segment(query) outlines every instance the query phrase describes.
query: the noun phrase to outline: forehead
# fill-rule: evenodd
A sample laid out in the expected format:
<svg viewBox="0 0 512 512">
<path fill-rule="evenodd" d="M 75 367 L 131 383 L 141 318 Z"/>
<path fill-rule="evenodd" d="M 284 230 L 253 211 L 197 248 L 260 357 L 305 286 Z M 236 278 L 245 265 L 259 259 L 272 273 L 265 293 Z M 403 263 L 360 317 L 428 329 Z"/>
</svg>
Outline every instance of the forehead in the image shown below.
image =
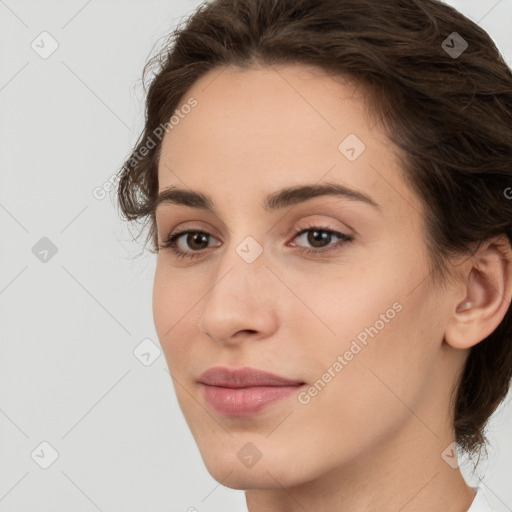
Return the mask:
<svg viewBox="0 0 512 512">
<path fill-rule="evenodd" d="M 171 150 L 174 156 L 193 157 L 194 155 L 185 155 L 187 146 L 192 145 L 215 150 L 219 156 L 226 156 L 230 147 L 250 153 L 261 149 L 260 156 L 275 154 L 291 148 L 295 154 L 307 154 L 313 145 L 317 147 L 317 153 L 327 150 L 336 151 L 340 138 L 349 133 L 357 134 L 364 139 L 370 125 L 365 118 L 364 98 L 358 93 L 353 83 L 341 78 L 335 79 L 316 69 L 297 66 L 275 66 L 250 69 L 227 67 L 212 70 L 198 80 L 182 98 L 181 106 L 193 97 L 197 103 L 196 107 L 180 119 L 179 126 L 174 126 L 164 138 L 162 151 Z"/>
<path fill-rule="evenodd" d="M 198 103 L 164 136 L 159 164 L 159 190 L 173 186 L 190 187 L 222 200 L 236 194 L 240 203 L 256 196 L 262 197 L 272 190 L 295 184 L 318 182 L 324 179 L 369 192 L 381 203 L 395 203 L 397 209 L 404 200 L 408 203 L 417 201 L 400 177 L 399 165 L 391 144 L 367 112 L 364 98 L 354 82 L 342 77 L 332 77 L 317 69 L 300 66 L 275 66 L 241 70 L 233 67 L 214 69 L 200 78 L 182 98 L 182 105 L 192 98 Z"/>
</svg>

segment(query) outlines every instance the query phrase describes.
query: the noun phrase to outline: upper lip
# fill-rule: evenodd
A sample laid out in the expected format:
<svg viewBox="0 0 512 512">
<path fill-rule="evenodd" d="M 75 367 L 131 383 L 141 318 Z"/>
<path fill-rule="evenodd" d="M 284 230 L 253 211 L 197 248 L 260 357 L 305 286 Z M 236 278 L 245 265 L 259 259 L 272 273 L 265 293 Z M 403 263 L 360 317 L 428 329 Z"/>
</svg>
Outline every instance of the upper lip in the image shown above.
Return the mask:
<svg viewBox="0 0 512 512">
<path fill-rule="evenodd" d="M 212 367 L 200 375 L 198 382 L 206 385 L 231 388 L 239 388 L 259 386 L 287 386 L 304 384 L 303 381 L 285 378 L 268 372 L 247 367 L 239 369 L 232 369 L 225 367 Z"/>
</svg>

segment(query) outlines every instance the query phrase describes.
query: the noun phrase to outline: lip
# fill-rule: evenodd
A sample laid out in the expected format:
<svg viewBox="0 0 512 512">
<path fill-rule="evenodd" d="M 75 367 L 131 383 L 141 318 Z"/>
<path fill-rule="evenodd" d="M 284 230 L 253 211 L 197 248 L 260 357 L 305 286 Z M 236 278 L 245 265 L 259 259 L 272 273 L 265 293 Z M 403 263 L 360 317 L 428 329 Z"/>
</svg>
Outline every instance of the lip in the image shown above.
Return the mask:
<svg viewBox="0 0 512 512">
<path fill-rule="evenodd" d="M 299 380 L 290 379 L 264 371 L 251 368 L 232 369 L 224 367 L 214 367 L 203 373 L 198 379 L 198 383 L 201 384 L 206 402 L 214 411 L 224 416 L 243 417 L 254 415 L 273 403 L 285 398 L 299 390 L 305 383 Z"/>
</svg>

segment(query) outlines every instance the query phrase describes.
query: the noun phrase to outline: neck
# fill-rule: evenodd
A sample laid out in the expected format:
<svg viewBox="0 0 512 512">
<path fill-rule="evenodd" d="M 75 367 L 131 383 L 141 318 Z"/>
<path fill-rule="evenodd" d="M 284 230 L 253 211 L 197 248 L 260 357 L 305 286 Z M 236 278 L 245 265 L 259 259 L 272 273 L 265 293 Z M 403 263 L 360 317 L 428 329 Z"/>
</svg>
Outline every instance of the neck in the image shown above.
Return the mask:
<svg viewBox="0 0 512 512">
<path fill-rule="evenodd" d="M 412 416 L 392 438 L 378 440 L 364 453 L 340 466 L 323 473 L 317 479 L 293 487 L 246 491 L 246 499 L 249 512 L 296 512 L 313 511 L 368 512 L 378 510 L 391 510 L 403 512 L 467 512 L 475 496 L 474 490 L 467 485 L 458 467 L 454 468 L 440 456 L 454 439 L 448 425 L 444 425 L 448 434 L 440 436 L 435 433 L 444 430 L 439 428 L 432 432 L 417 416 Z"/>
</svg>

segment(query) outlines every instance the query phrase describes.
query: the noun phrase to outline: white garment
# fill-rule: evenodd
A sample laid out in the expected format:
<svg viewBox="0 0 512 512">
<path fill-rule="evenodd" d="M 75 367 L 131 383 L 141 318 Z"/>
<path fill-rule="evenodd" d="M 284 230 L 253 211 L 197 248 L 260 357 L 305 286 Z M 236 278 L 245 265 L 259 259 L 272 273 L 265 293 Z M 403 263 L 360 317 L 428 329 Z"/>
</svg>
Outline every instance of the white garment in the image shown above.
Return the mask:
<svg viewBox="0 0 512 512">
<path fill-rule="evenodd" d="M 476 495 L 470 507 L 467 512 L 493 512 L 482 488 L 481 487 L 477 487 L 473 489 L 476 491 Z"/>
</svg>

